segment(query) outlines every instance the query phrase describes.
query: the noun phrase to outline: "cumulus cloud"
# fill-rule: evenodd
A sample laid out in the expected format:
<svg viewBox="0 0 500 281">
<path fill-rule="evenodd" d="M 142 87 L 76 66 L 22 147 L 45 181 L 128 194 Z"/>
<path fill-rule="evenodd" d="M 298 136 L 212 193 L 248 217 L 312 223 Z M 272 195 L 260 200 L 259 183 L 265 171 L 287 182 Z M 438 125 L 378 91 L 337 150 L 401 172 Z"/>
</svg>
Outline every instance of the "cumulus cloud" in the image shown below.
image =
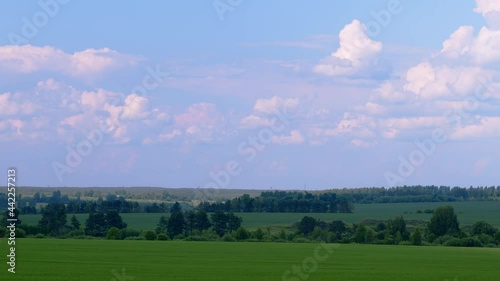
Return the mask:
<svg viewBox="0 0 500 281">
<path fill-rule="evenodd" d="M 364 148 L 369 148 L 375 146 L 377 143 L 377 141 L 366 141 L 359 139 L 354 139 L 352 140 L 351 140 L 350 144 L 355 147 Z"/>
<path fill-rule="evenodd" d="M 198 103 L 190 106 L 184 113 L 178 114 L 173 117 L 175 126 L 186 134 L 193 137 L 197 140 L 208 142 L 214 140 L 216 132 L 221 132 L 225 124 L 225 119 L 221 113 L 219 113 L 215 105 L 211 103 Z"/>
<path fill-rule="evenodd" d="M 471 62 L 478 65 L 490 64 L 500 60 L 500 52 L 498 51 L 500 48 L 500 29 L 495 30 L 487 27 L 482 27 L 476 37 L 474 37 L 474 28 L 470 26 L 462 26 L 455 31 L 448 39 L 443 42 L 443 47 L 439 54 L 455 60 L 459 59 Z"/>
<path fill-rule="evenodd" d="M 4 93 L 0 95 L 0 115 L 25 115 L 34 114 L 36 107 L 36 105 L 28 101 L 24 101 L 20 100 L 10 93 Z"/>
<path fill-rule="evenodd" d="M 404 86 L 404 90 L 417 94 L 419 99 L 429 100 L 433 100 L 441 98 L 463 98 L 464 96 L 473 94 L 476 88 L 483 83 L 481 79 L 486 80 L 492 75 L 489 72 L 479 67 L 468 67 L 464 66 L 456 67 L 443 66 L 435 67 L 429 63 L 422 63 L 407 70 L 406 78 L 407 82 Z"/>
<path fill-rule="evenodd" d="M 244 128 L 251 128 L 268 127 L 272 125 L 272 123 L 268 118 L 255 115 L 249 115 L 240 120 L 240 125 Z"/>
<path fill-rule="evenodd" d="M 496 137 L 496 138 L 500 137 L 500 117 L 495 116 L 493 117 L 481 117 L 478 123 L 466 125 L 458 128 L 452 133 L 450 137 L 455 140 L 466 139 L 489 138 Z"/>
<path fill-rule="evenodd" d="M 127 65 L 133 64 L 138 60 L 135 57 L 117 52 L 108 48 L 96 49 L 87 49 L 80 52 L 76 52 L 72 54 L 68 54 L 59 49 L 54 48 L 50 46 L 40 47 L 29 45 L 8 45 L 4 46 L 0 46 L 0 69 L 21 73 L 31 73 L 41 71 L 57 72 L 65 75 L 77 77 L 82 76 L 86 77 L 99 75 L 108 70 Z"/>
<path fill-rule="evenodd" d="M 490 28 L 499 29 L 500 29 L 500 2 L 496 0 L 476 0 L 476 7 L 474 10 L 475 12 L 480 13 L 484 16 Z"/>
<path fill-rule="evenodd" d="M 317 65 L 312 69 L 317 73 L 318 73 L 330 76 L 348 76 L 358 74 L 370 67 L 374 67 L 377 63 L 376 56 L 382 49 L 382 43 L 370 39 L 366 33 L 366 26 L 356 19 L 353 22 L 345 26 L 339 34 L 339 48 L 332 54 Z"/>
<path fill-rule="evenodd" d="M 304 138 L 299 130 L 292 130 L 288 136 L 286 135 L 276 135 L 272 136 L 272 143 L 279 144 L 299 144 L 304 142 Z"/>
<path fill-rule="evenodd" d="M 292 110 L 296 108 L 299 104 L 299 99 L 295 98 L 283 98 L 276 96 L 269 99 L 258 99 L 254 106 L 254 111 L 267 114 L 272 114 L 279 111 L 279 112 Z"/>
</svg>

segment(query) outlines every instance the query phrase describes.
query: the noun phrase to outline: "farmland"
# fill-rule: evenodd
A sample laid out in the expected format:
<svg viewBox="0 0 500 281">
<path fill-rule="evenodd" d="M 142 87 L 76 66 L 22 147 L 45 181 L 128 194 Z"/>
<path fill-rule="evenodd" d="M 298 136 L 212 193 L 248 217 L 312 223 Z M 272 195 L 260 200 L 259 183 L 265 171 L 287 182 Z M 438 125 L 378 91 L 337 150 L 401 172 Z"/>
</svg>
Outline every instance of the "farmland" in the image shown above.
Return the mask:
<svg viewBox="0 0 500 281">
<path fill-rule="evenodd" d="M 355 205 L 354 213 L 350 214 L 314 213 L 240 213 L 236 214 L 244 219 L 242 226 L 249 229 L 254 229 L 259 227 L 276 226 L 288 226 L 298 221 L 306 215 L 312 216 L 319 219 L 327 221 L 336 220 L 343 220 L 348 223 L 358 223 L 363 220 L 368 219 L 372 219 L 385 220 L 396 216 L 401 215 L 408 220 L 421 220 L 426 221 L 430 219 L 431 214 L 418 214 L 417 210 L 433 209 L 445 205 L 450 205 L 454 207 L 461 225 L 471 225 L 479 220 L 484 220 L 497 227 L 500 227 L 500 201 L 487 201 L 483 202 L 453 202 L 447 203 L 439 202 L 417 203 L 366 204 L 359 204 Z M 129 227 L 140 230 L 150 229 L 154 229 L 159 220 L 162 215 L 168 216 L 168 214 L 154 213 L 126 213 L 121 215 Z M 21 218 L 24 224 L 36 224 L 41 217 L 38 213 L 37 215 L 22 215 Z M 88 215 L 86 214 L 75 214 L 80 222 L 84 223 Z"/>
<path fill-rule="evenodd" d="M 202 280 L 206 281 L 237 280 L 321 280 L 394 281 L 398 280 L 419 281 L 474 280 L 491 281 L 498 280 L 497 266 L 500 262 L 500 249 L 435 247 L 390 246 L 345 244 L 339 245 L 329 244 L 333 253 L 319 247 L 322 259 L 317 261 L 314 254 L 320 244 L 195 242 L 175 241 L 126 241 L 53 239 L 18 239 L 17 252 L 18 265 L 15 274 L 9 274 L 9 280 L 46 281 L 142 280 L 153 281 L 157 280 L 190 281 Z M 301 269 L 302 279 L 293 274 L 293 266 L 302 266 L 304 261 L 309 261 L 305 271 Z M 0 247 L 2 253 L 7 252 L 5 240 Z M 2 281 L 8 273 L 4 269 L 0 274 Z M 288 275 L 282 276 L 288 271 Z"/>
</svg>

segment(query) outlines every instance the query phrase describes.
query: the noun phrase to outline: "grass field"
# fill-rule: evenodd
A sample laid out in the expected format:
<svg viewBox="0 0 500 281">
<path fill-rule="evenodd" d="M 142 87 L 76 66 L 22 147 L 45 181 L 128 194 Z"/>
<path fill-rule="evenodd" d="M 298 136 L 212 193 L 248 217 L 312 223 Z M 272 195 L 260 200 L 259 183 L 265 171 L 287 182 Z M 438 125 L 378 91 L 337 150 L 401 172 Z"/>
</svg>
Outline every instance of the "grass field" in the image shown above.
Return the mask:
<svg viewBox="0 0 500 281">
<path fill-rule="evenodd" d="M 464 202 L 442 203 L 404 203 L 382 204 L 359 204 L 355 206 L 354 214 L 339 214 L 323 213 L 319 214 L 309 213 L 238 213 L 243 219 L 243 226 L 249 229 L 254 229 L 259 227 L 276 226 L 288 226 L 299 221 L 306 215 L 312 216 L 325 221 L 339 220 L 343 220 L 350 223 L 357 223 L 365 219 L 375 219 L 386 220 L 402 214 L 406 220 L 429 220 L 432 214 L 416 214 L 417 210 L 434 209 L 437 207 L 449 204 L 454 207 L 461 225 L 471 225 L 477 221 L 484 220 L 499 228 L 500 226 L 500 201 L 490 201 L 486 202 Z M 161 216 L 166 214 L 148 214 L 141 213 L 137 214 L 121 214 L 124 220 L 130 228 L 142 230 L 145 229 L 154 229 Z M 37 224 L 42 215 L 23 215 L 20 217 L 25 224 Z M 83 225 L 88 216 L 87 214 L 76 214 L 77 217 Z M 67 215 L 69 220 L 71 215 Z"/>
<path fill-rule="evenodd" d="M 334 252 L 329 253 L 318 244 L 244 243 L 165 241 L 135 241 L 32 239 L 17 239 L 17 259 L 16 274 L 7 273 L 6 262 L 7 243 L 3 240 L 0 244 L 2 267 L 0 274 L 0 280 L 47 281 L 87 281 L 110 280 L 117 281 L 140 280 L 151 281 L 160 280 L 179 281 L 270 280 L 300 280 L 385 281 L 439 281 L 466 280 L 497 281 L 500 261 L 500 249 L 476 248 L 391 246 L 345 244 L 339 245 L 329 244 Z M 292 266 L 303 266 L 305 260 L 305 267 L 300 272 L 302 278 L 292 272 Z M 322 249 L 316 255 L 316 249 Z M 288 275 L 282 276 L 288 271 Z"/>
</svg>

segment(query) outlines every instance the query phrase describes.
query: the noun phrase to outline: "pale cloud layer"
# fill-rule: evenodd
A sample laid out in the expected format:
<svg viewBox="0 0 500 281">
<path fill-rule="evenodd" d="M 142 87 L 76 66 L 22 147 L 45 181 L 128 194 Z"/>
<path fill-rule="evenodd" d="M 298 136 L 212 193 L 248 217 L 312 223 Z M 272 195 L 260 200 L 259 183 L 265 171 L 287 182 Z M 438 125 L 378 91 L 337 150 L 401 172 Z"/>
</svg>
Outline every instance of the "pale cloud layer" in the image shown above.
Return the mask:
<svg viewBox="0 0 500 281">
<path fill-rule="evenodd" d="M 338 26 L 332 34 L 312 35 L 264 44 L 228 44 L 249 55 L 235 58 L 225 49 L 219 54 L 204 50 L 198 54 L 178 55 L 167 49 L 143 57 L 90 43 L 70 52 L 58 46 L 44 45 L 0 46 L 0 73 L 5 74 L 0 91 L 0 142 L 24 147 L 53 146 L 59 149 L 47 150 L 58 157 L 65 152 L 65 146 L 76 148 L 92 130 L 100 130 L 103 136 L 102 146 L 86 160 L 94 170 L 81 169 L 88 175 L 102 169 L 113 175 L 116 171 L 135 172 L 142 160 L 157 175 L 169 170 L 169 177 L 184 175 L 202 175 L 185 185 L 204 185 L 208 171 L 223 171 L 226 160 L 235 159 L 241 163 L 249 179 L 254 172 L 266 176 L 306 174 L 302 178 L 323 178 L 329 184 L 342 177 L 356 178 L 358 172 L 366 172 L 371 180 L 383 177 L 383 169 L 390 169 L 399 156 L 415 148 L 415 142 L 432 138 L 433 131 L 440 129 L 451 152 L 472 151 L 465 164 L 456 162 L 454 168 L 469 169 L 479 175 L 495 164 L 496 153 L 488 144 L 497 142 L 500 137 L 500 29 L 497 23 L 500 11 L 499 0 L 477 0 L 474 11 L 487 20 L 483 27 L 475 24 L 447 27 L 447 34 L 431 45 L 443 47 L 430 49 L 419 46 L 396 45 L 388 38 L 397 28 L 396 20 L 403 20 L 404 15 L 393 15 L 394 24 L 382 27 L 380 36 L 370 37 L 367 31 L 368 19 L 364 22 L 352 18 Z M 233 177 L 230 187 L 241 187 L 248 183 Z M 145 69 L 156 69 L 161 75 L 157 80 Z M 489 159 L 473 153 L 483 148 Z M 312 167 L 304 167 L 304 159 L 314 160 Z M 139 85 L 144 87 L 144 91 L 129 91 Z M 276 53 L 267 53 L 268 49 L 275 48 Z M 152 82 L 146 87 L 143 81 Z"/>
<path fill-rule="evenodd" d="M 72 54 L 68 54 L 59 49 L 54 48 L 50 46 L 40 47 L 29 45 L 9 45 L 5 46 L 0 46 L 0 69 L 22 73 L 29 73 L 43 71 L 56 72 L 71 76 L 77 77 L 81 76 L 85 77 L 97 75 L 108 70 L 123 66 L 133 65 L 138 60 L 132 56 L 121 54 L 108 48 L 96 49 L 87 49 Z"/>
</svg>

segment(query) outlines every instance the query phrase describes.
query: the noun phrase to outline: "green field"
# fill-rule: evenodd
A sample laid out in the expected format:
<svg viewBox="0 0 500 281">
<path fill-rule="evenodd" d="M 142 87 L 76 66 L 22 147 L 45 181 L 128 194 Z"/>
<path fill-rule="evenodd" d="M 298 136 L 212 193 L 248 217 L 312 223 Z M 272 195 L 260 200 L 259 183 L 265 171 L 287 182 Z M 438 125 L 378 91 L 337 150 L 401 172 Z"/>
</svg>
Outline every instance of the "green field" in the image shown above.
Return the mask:
<svg viewBox="0 0 500 281">
<path fill-rule="evenodd" d="M 306 215 L 312 216 L 325 221 L 340 220 L 350 223 L 358 223 L 365 219 L 373 219 L 386 220 L 401 215 L 407 220 L 429 220 L 432 214 L 417 214 L 417 210 L 433 209 L 448 204 L 454 207 L 461 225 L 471 225 L 480 220 L 484 220 L 497 227 L 500 227 L 500 201 L 486 201 L 484 202 L 460 202 L 444 203 L 440 202 L 424 203 L 403 203 L 381 204 L 357 204 L 353 214 L 308 213 L 238 213 L 243 219 L 243 227 L 250 229 L 254 229 L 259 227 L 276 226 L 288 226 L 299 221 Z M 163 214 L 131 213 L 133 214 L 122 214 L 122 218 L 128 225 L 131 228 L 142 230 L 147 229 L 154 229 L 160 218 Z M 24 215 L 20 216 L 21 220 L 26 224 L 37 224 L 42 215 Z M 88 216 L 87 214 L 76 214 L 77 217 L 83 225 Z"/>
<path fill-rule="evenodd" d="M 49 281 L 90 281 L 105 280 L 122 281 L 127 280 L 144 281 L 166 280 L 193 281 L 256 280 L 261 281 L 272 280 L 307 280 L 291 273 L 293 266 L 301 266 L 306 261 L 305 271 L 300 271 L 309 280 L 404 281 L 424 281 L 467 280 L 498 281 L 498 264 L 500 264 L 500 249 L 476 248 L 391 246 L 344 244 L 340 245 L 328 244 L 333 252 L 329 253 L 318 244 L 197 242 L 173 241 L 134 241 L 39 239 L 17 239 L 17 259 L 16 274 L 8 273 L 6 263 L 7 242 L 2 238 L 0 249 L 2 256 L 2 269 L 0 273 L 0 280 Z M 283 279 L 283 275 L 289 269 L 290 273 Z M 316 257 L 315 253 L 315 249 L 321 249 Z"/>
</svg>

